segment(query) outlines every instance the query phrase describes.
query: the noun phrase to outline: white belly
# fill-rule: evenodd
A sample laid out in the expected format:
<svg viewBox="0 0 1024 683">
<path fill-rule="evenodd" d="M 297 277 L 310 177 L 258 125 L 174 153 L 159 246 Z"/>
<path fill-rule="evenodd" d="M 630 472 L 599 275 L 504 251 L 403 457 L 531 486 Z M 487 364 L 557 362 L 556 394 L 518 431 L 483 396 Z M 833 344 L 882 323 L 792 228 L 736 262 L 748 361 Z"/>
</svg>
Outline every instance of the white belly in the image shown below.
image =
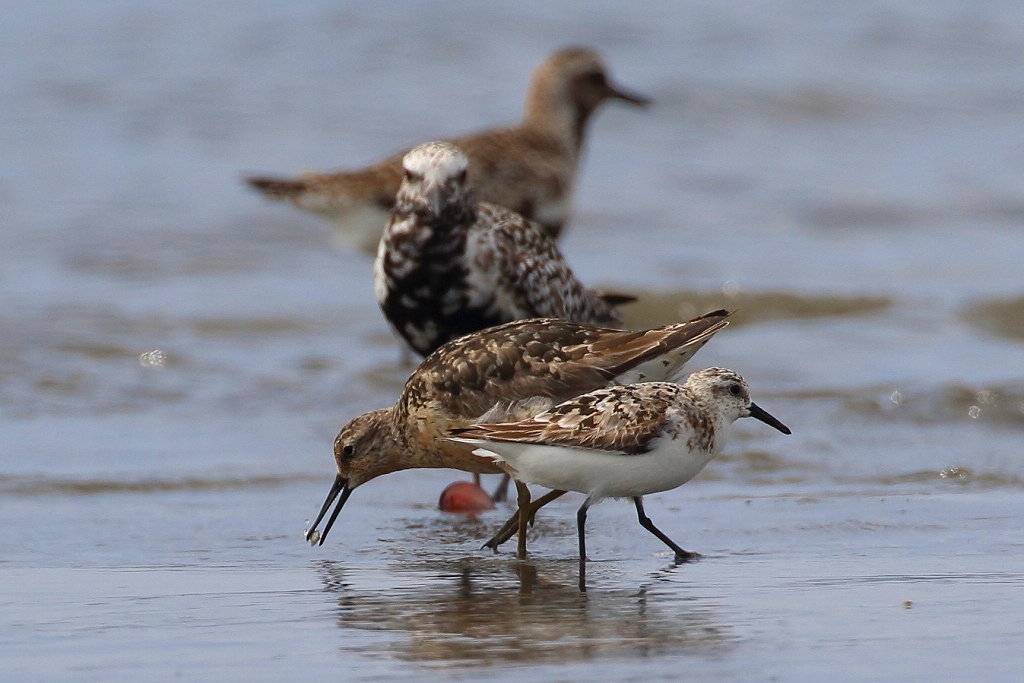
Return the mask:
<svg viewBox="0 0 1024 683">
<path fill-rule="evenodd" d="M 553 489 L 574 491 L 598 497 L 632 497 L 673 489 L 687 482 L 700 472 L 713 457 L 713 453 L 705 451 L 691 452 L 680 442 L 662 441 L 653 451 L 642 455 L 625 455 L 608 452 L 541 445 L 494 442 L 479 442 L 478 455 L 493 454 L 513 467 L 521 481 Z"/>
</svg>

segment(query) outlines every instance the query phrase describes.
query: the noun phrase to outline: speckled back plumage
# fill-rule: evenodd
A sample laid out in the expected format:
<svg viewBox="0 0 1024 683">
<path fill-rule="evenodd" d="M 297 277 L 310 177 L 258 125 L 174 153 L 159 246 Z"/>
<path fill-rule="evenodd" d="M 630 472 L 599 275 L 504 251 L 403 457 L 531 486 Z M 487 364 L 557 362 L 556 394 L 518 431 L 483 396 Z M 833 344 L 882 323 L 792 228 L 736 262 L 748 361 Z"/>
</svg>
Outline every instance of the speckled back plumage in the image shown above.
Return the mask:
<svg viewBox="0 0 1024 683">
<path fill-rule="evenodd" d="M 714 455 L 723 445 L 722 431 L 735 420 L 751 413 L 752 404 L 745 380 L 732 370 L 715 367 L 696 372 L 682 385 L 669 382 L 653 382 L 605 387 L 575 396 L 545 411 L 518 421 L 502 423 L 483 423 L 451 430 L 452 435 L 461 440 L 548 445 L 580 450 L 609 452 L 628 456 L 649 453 L 663 440 L 682 441 L 687 452 Z"/>
<path fill-rule="evenodd" d="M 588 120 L 601 103 L 611 98 L 643 105 L 646 99 L 609 84 L 602 59 L 596 52 L 583 48 L 565 48 L 550 55 L 534 72 L 528 90 L 523 121 L 520 125 L 487 130 L 447 139 L 462 149 L 471 161 L 469 183 L 480 200 L 502 205 L 538 222 L 548 234 L 557 237 L 569 217 L 573 187 Z M 402 158 L 407 150 L 360 170 L 327 173 L 305 173 L 296 178 L 248 177 L 245 182 L 271 199 L 282 200 L 335 221 L 341 229 L 353 229 L 354 214 L 365 214 L 374 209 L 385 212 L 391 209 L 402 178 Z M 375 228 L 370 220 L 366 234 L 358 237 L 364 247 L 373 248 L 386 219 L 382 217 Z"/>
<path fill-rule="evenodd" d="M 684 323 L 640 331 L 624 331 L 562 320 L 544 319 L 518 321 L 479 332 L 446 344 L 425 359 L 408 380 L 398 403 L 402 416 L 440 415 L 450 422 L 466 424 L 483 419 L 492 422 L 515 420 L 524 402 L 530 415 L 564 400 L 607 385 L 646 379 L 669 379 L 718 331 L 727 325 L 728 311 L 718 310 Z M 647 376 L 633 374 L 648 364 L 652 367 Z"/>
<path fill-rule="evenodd" d="M 335 444 L 335 458 L 339 473 L 353 488 L 378 476 L 403 469 L 422 467 L 447 467 L 482 473 L 501 471 L 491 460 L 473 455 L 472 448 L 446 439 L 448 430 L 485 422 L 516 421 L 544 411 L 556 404 L 589 391 L 614 384 L 675 377 L 684 363 L 727 323 L 728 312 L 719 310 L 687 322 L 641 331 L 623 331 L 561 320 L 543 319 L 519 321 L 478 332 L 446 344 L 422 362 L 408 380 L 396 405 L 354 417 L 338 434 Z"/>
<path fill-rule="evenodd" d="M 379 247 L 374 272 L 376 298 L 387 320 L 415 351 L 424 356 L 450 340 L 481 329 L 519 319 L 548 317 L 600 324 L 616 324 L 620 320 L 609 304 L 579 282 L 552 240 L 535 225 L 508 209 L 485 203 L 476 203 L 466 184 L 468 161 L 458 148 L 442 141 L 419 146 L 404 157 L 405 177 Z"/>
<path fill-rule="evenodd" d="M 483 424 L 454 431 L 459 437 L 495 441 L 507 441 L 573 447 L 635 455 L 648 452 L 652 441 L 662 436 L 677 418 L 678 411 L 687 413 L 685 420 L 692 422 L 703 422 L 709 431 L 709 442 L 713 444 L 713 425 L 693 399 L 692 393 L 679 384 L 660 382 L 602 388 L 573 398 L 533 417 L 518 422 L 499 424 Z"/>
</svg>

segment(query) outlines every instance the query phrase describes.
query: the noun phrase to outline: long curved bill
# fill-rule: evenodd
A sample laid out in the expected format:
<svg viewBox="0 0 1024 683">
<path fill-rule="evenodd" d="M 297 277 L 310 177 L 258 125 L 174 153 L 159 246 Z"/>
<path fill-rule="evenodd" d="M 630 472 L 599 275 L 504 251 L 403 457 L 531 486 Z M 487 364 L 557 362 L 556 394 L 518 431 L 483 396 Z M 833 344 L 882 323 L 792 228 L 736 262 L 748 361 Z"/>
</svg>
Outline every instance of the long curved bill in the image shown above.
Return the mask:
<svg viewBox="0 0 1024 683">
<path fill-rule="evenodd" d="M 750 416 L 763 422 L 766 424 L 775 428 L 781 432 L 788 435 L 792 433 L 790 429 L 780 421 L 766 411 L 755 404 L 751 402 L 749 410 Z"/>
<path fill-rule="evenodd" d="M 321 510 L 313 524 L 305 533 L 305 537 L 311 544 L 322 545 L 343 507 L 354 489 L 348 487 L 347 480 L 338 475 L 334 481 Z M 334 501 L 341 493 L 341 495 L 322 533 L 317 531 L 317 527 Z"/>
</svg>

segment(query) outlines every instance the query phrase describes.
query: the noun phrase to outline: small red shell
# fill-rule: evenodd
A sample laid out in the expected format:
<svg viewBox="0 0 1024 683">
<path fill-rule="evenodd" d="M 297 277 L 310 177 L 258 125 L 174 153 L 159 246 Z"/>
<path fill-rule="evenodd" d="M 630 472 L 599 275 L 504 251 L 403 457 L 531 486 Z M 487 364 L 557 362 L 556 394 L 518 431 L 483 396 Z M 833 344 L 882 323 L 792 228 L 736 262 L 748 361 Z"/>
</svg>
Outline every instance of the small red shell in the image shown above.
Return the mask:
<svg viewBox="0 0 1024 683">
<path fill-rule="evenodd" d="M 489 494 L 479 486 L 471 482 L 465 481 L 457 481 L 447 486 L 441 493 L 438 505 L 441 511 L 447 512 L 473 515 L 488 510 L 494 509 L 495 506 Z"/>
</svg>

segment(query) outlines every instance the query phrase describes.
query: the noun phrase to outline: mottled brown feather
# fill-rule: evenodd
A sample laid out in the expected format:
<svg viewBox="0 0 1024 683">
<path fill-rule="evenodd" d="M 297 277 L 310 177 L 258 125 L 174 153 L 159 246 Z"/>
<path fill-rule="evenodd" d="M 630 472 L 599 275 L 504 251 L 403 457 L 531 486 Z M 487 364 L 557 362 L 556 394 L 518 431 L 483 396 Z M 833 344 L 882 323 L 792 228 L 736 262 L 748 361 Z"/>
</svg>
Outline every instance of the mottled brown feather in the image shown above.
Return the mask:
<svg viewBox="0 0 1024 683">
<path fill-rule="evenodd" d="M 675 417 L 672 413 L 681 409 L 694 413 L 693 418 L 698 417 L 699 409 L 692 405 L 679 406 L 680 398 L 692 399 L 684 387 L 676 384 L 648 383 L 639 385 L 617 386 L 596 390 L 566 401 L 541 414 L 515 423 L 483 424 L 450 430 L 452 435 L 465 438 L 561 446 L 636 455 L 648 452 L 652 441 L 665 434 Z"/>
<path fill-rule="evenodd" d="M 716 311 L 691 321 L 636 333 L 550 319 L 518 321 L 479 332 L 448 343 L 424 360 L 407 382 L 399 400 L 393 406 L 357 416 L 341 430 L 334 444 L 338 474 L 354 488 L 376 477 L 404 469 L 430 467 L 459 469 L 470 472 L 489 473 L 503 471 L 489 458 L 474 455 L 472 446 L 448 440 L 448 431 L 484 422 L 506 422 L 527 418 L 575 396 L 616 383 L 618 378 L 660 354 L 672 353 L 685 360 L 726 324 L 727 311 Z"/>
<path fill-rule="evenodd" d="M 462 419 L 474 419 L 493 409 L 498 401 L 512 405 L 538 396 L 550 399 L 555 403 L 606 385 L 625 372 L 672 349 L 691 344 L 697 348 L 725 325 L 729 312 L 720 309 L 687 322 L 641 331 L 625 331 L 551 319 L 539 319 L 513 322 L 476 333 L 448 343 L 426 358 L 409 379 L 398 403 L 408 416 L 424 411 Z"/>
</svg>

